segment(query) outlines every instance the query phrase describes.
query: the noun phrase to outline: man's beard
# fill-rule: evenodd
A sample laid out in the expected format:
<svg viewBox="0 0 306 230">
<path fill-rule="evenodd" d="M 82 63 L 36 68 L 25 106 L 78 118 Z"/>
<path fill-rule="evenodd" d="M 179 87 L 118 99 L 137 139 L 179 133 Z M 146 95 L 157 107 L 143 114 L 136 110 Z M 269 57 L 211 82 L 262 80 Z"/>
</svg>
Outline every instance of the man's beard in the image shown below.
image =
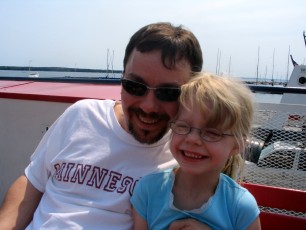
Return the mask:
<svg viewBox="0 0 306 230">
<path fill-rule="evenodd" d="M 150 131 L 145 130 L 141 130 L 142 133 L 140 133 L 133 129 L 135 128 L 133 126 L 130 122 L 129 126 L 129 130 L 132 135 L 135 139 L 141 143 L 148 144 L 152 144 L 158 142 L 164 136 L 168 129 L 167 128 L 167 127 L 164 128 L 158 133 L 154 136 L 151 136 L 150 138 Z"/>
<path fill-rule="evenodd" d="M 148 144 L 152 144 L 157 142 L 166 134 L 168 130 L 168 126 L 167 125 L 161 129 L 158 133 L 153 136 L 151 135 L 152 131 L 150 131 L 142 129 L 135 129 L 133 123 L 129 122 L 128 127 L 129 130 L 132 135 L 135 139 L 141 143 Z M 155 113 L 149 114 L 145 114 L 142 110 L 138 109 L 130 109 L 129 113 L 132 114 L 134 114 L 136 116 L 142 115 L 144 116 L 151 117 L 154 119 L 159 118 L 157 119 L 169 121 L 169 117 L 166 115 L 159 115 Z"/>
</svg>

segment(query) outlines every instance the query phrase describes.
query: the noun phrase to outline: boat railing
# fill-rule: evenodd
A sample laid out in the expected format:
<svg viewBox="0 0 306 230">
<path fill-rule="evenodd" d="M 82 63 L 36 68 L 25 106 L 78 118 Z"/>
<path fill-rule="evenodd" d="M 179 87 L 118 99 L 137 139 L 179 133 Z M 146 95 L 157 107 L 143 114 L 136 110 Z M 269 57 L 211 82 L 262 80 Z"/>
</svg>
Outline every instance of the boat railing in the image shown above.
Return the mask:
<svg viewBox="0 0 306 230">
<path fill-rule="evenodd" d="M 306 225 L 306 131 L 306 105 L 291 104 L 259 103 L 256 109 L 255 117 L 250 138 L 248 140 L 244 171 L 241 178 L 244 185 L 254 196 L 258 204 L 261 211 L 260 217 L 262 229 L 305 229 Z"/>
<path fill-rule="evenodd" d="M 287 93 L 302 94 L 306 94 L 306 88 L 304 87 L 290 87 L 276 86 L 272 86 L 254 85 L 248 85 L 249 88 L 255 93 L 263 93 L 280 94 Z"/>
<path fill-rule="evenodd" d="M 289 229 L 302 230 L 306 229 L 306 192 L 304 191 L 284 189 L 284 188 L 269 186 L 255 184 L 245 183 L 241 184 L 252 193 L 256 199 L 258 205 L 261 211 L 260 214 L 261 230 L 279 229 L 277 230 L 285 229 Z"/>
<path fill-rule="evenodd" d="M 47 77 L 40 78 L 36 78 L 16 77 L 0 77 L 0 80 L 11 81 L 16 81 L 45 82 L 65 83 L 72 83 L 97 84 L 120 84 L 120 78 L 98 78 L 78 77 L 61 77 L 45 78 Z"/>
<path fill-rule="evenodd" d="M 45 78 L 47 77 L 39 78 L 35 78 L 15 77 L 0 77 L 0 80 L 13 81 L 21 81 L 42 82 L 49 82 L 70 83 L 83 83 L 88 84 L 86 83 L 93 84 L 120 84 L 120 78 L 107 78 L 103 77 L 99 78 L 77 77 L 67 77 Z M 295 87 L 262 85 L 249 84 L 245 84 L 255 93 L 263 93 L 278 94 L 289 93 L 302 94 L 306 94 L 306 88 L 304 87 Z"/>
<path fill-rule="evenodd" d="M 306 190 L 306 105 L 282 104 L 260 103 L 257 108 L 252 130 L 251 135 L 248 141 L 248 149 L 246 157 L 247 161 L 245 167 L 243 179 L 246 182 L 275 186 L 291 189 Z"/>
</svg>

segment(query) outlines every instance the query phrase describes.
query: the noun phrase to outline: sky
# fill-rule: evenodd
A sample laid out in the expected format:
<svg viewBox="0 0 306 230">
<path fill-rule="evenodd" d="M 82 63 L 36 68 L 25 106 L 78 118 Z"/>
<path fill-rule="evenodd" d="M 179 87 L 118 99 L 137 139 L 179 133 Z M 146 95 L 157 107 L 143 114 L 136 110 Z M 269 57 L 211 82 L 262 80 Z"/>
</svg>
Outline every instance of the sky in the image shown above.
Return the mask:
<svg viewBox="0 0 306 230">
<path fill-rule="evenodd" d="M 155 22 L 170 22 L 175 25 L 183 25 L 194 33 L 198 39 L 202 48 L 204 59 L 203 71 L 243 78 L 247 77 L 265 79 L 273 78 L 286 80 L 294 67 L 290 60 L 288 66 L 288 57 L 290 53 L 298 64 L 306 64 L 306 49 L 303 37 L 303 32 L 306 28 L 306 0 L 177 0 L 13 0 L 0 0 L 0 66 L 64 67 L 79 68 L 106 69 L 107 65 L 116 70 L 123 70 L 122 63 L 125 47 L 133 33 L 145 25 Z"/>
</svg>

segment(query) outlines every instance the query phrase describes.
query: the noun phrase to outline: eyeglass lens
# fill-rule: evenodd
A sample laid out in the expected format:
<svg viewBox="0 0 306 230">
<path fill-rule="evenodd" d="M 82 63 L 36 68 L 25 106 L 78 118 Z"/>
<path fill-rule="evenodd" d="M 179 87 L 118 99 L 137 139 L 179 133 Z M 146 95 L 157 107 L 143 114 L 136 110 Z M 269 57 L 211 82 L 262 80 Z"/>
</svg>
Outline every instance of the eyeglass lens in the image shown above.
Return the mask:
<svg viewBox="0 0 306 230">
<path fill-rule="evenodd" d="M 146 94 L 149 89 L 150 89 L 154 90 L 155 94 L 155 95 L 159 100 L 164 101 L 176 101 L 178 98 L 180 94 L 180 88 L 170 87 L 164 87 L 152 88 L 142 83 L 126 79 L 121 79 L 122 87 L 130 94 L 136 96 L 142 96 Z"/>
<path fill-rule="evenodd" d="M 224 134 L 219 130 L 212 128 L 201 128 L 203 129 L 196 128 L 189 126 L 186 122 L 182 121 L 177 121 L 173 122 L 170 122 L 170 128 L 177 134 L 182 135 L 186 135 L 188 134 L 194 129 L 198 130 L 201 137 L 203 139 L 210 142 L 215 142 L 221 140 L 224 135 L 233 136 L 230 134 Z"/>
</svg>

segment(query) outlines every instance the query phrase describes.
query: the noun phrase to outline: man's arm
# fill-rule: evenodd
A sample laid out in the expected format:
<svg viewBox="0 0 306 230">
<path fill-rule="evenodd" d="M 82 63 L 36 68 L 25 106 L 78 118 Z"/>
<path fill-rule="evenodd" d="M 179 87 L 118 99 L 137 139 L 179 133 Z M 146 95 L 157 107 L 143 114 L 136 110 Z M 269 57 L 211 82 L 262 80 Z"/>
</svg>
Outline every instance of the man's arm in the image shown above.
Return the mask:
<svg viewBox="0 0 306 230">
<path fill-rule="evenodd" d="M 39 203 L 42 196 L 42 193 L 35 188 L 25 176 L 20 176 L 12 185 L 9 189 L 5 197 L 0 210 L 0 225 L 2 230 L 11 229 L 24 229 L 31 222 L 34 213 Z"/>
</svg>

